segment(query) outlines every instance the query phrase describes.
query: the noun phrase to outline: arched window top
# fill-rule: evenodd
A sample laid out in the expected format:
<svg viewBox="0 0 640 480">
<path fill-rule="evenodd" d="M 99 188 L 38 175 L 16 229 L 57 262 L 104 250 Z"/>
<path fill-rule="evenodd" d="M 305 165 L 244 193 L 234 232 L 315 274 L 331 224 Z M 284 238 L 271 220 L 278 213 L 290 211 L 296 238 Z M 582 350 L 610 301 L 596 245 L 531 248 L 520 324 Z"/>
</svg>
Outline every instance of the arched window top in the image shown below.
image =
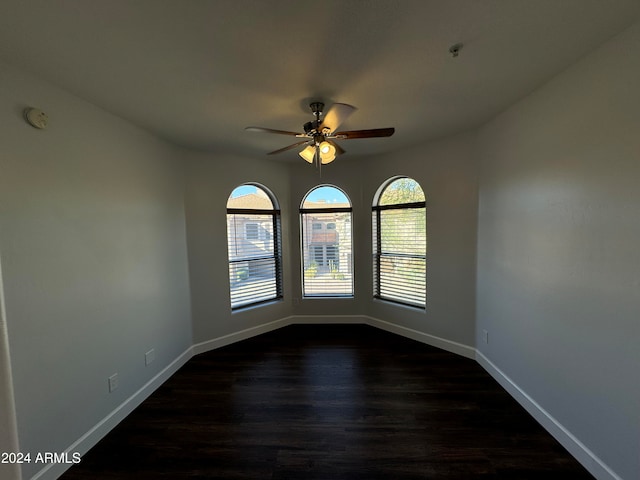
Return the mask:
<svg viewBox="0 0 640 480">
<path fill-rule="evenodd" d="M 234 189 L 228 199 L 227 204 L 227 209 L 270 210 L 277 210 L 278 206 L 277 201 L 272 193 L 262 185 L 250 183 L 246 183 L 239 186 Z"/>
<path fill-rule="evenodd" d="M 394 205 L 419 202 L 425 202 L 425 195 L 419 183 L 413 179 L 408 177 L 395 177 L 382 186 L 377 195 L 374 205 L 382 206 L 389 205 Z"/>
<path fill-rule="evenodd" d="M 333 185 L 321 185 L 314 188 L 307 193 L 302 202 L 301 208 L 305 210 L 314 209 L 318 209 L 351 208 L 351 203 L 345 192 Z"/>
</svg>

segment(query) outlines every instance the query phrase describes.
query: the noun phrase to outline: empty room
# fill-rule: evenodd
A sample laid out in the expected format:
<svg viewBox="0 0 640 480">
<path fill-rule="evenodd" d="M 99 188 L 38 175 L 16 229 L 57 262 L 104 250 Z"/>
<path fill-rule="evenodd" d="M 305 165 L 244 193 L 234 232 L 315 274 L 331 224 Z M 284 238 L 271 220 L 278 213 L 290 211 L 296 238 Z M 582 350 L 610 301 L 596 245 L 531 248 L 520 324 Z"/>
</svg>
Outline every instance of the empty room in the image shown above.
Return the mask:
<svg viewBox="0 0 640 480">
<path fill-rule="evenodd" d="M 635 0 L 353 0 L 306 3 L 281 0 L 113 0 L 3 0 L 0 5 L 0 474 L 1 480 L 152 479 L 544 479 L 636 480 L 640 476 L 640 4 Z"/>
</svg>

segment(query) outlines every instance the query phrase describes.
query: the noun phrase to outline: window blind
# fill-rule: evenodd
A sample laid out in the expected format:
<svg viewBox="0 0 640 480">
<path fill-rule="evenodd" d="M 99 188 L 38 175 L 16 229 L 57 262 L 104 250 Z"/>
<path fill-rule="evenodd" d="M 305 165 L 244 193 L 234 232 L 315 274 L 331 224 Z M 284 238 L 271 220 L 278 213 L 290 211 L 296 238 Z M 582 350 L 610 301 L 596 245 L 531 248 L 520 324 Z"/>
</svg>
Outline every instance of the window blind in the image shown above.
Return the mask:
<svg viewBox="0 0 640 480">
<path fill-rule="evenodd" d="M 281 257 L 279 249 L 280 228 L 279 211 L 227 209 L 228 252 L 231 306 L 234 309 L 267 301 L 282 298 L 281 275 Z"/>
<path fill-rule="evenodd" d="M 300 209 L 303 263 L 303 296 L 308 297 L 328 297 L 353 296 L 352 241 L 351 208 Z"/>
<path fill-rule="evenodd" d="M 415 202 L 411 203 L 377 206 L 373 206 L 374 284 L 374 297 L 413 306 L 424 308 L 426 304 L 426 213 L 425 202 Z"/>
</svg>

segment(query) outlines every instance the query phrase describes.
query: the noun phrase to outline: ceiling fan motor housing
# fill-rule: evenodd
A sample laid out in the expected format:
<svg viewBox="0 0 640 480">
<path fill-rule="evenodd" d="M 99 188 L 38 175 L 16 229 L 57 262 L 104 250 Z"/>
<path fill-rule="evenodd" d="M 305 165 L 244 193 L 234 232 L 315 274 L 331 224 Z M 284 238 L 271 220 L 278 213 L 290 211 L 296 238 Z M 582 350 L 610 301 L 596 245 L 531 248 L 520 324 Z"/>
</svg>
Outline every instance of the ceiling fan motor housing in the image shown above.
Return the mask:
<svg viewBox="0 0 640 480">
<path fill-rule="evenodd" d="M 323 113 L 324 103 L 320 102 L 311 102 L 310 107 L 315 116 L 319 116 Z"/>
</svg>

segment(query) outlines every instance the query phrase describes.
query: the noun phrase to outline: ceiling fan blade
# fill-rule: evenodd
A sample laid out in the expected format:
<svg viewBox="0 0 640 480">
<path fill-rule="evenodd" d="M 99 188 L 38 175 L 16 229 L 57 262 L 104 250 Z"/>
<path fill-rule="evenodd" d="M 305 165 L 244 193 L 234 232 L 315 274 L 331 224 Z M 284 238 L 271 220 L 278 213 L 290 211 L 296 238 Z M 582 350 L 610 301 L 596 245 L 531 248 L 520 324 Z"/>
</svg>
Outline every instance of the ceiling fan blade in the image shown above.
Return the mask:
<svg viewBox="0 0 640 480">
<path fill-rule="evenodd" d="M 310 142 L 307 140 L 303 140 L 305 141 L 298 142 L 280 149 L 270 152 L 267 154 L 270 155 L 277 154 L 292 149 L 301 145 L 307 144 Z"/>
<path fill-rule="evenodd" d="M 245 131 L 272 133 L 279 134 L 296 136 L 300 135 L 302 136 L 305 134 L 301 134 L 298 132 L 294 132 L 282 130 L 273 129 L 260 127 L 251 126 L 245 128 Z"/>
<path fill-rule="evenodd" d="M 387 137 L 392 136 L 395 131 L 395 128 L 383 128 L 379 129 L 359 130 L 351 131 L 335 132 L 331 137 L 342 139 L 357 139 L 364 138 Z"/>
<path fill-rule="evenodd" d="M 328 128 L 330 133 L 336 130 L 356 109 L 356 108 L 350 105 L 341 103 L 334 103 L 324 117 L 323 121 L 319 128 L 321 130 Z"/>
</svg>

